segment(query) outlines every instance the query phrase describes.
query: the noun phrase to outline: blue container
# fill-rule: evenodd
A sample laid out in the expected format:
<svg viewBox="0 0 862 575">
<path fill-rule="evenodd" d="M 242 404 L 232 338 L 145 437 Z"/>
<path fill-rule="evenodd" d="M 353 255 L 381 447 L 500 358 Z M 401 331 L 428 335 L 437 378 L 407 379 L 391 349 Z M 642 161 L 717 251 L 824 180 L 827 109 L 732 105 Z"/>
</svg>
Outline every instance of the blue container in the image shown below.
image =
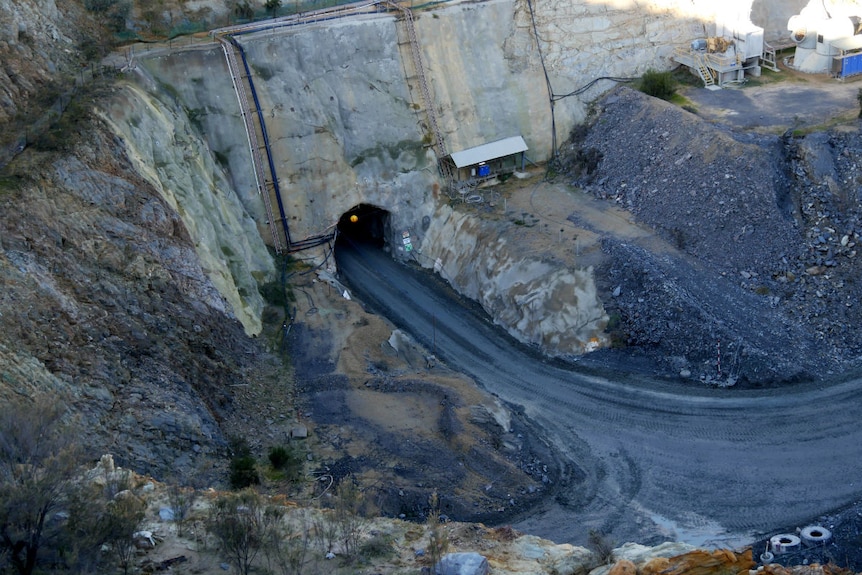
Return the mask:
<svg viewBox="0 0 862 575">
<path fill-rule="evenodd" d="M 490 166 L 486 165 L 479 165 L 477 170 L 477 174 L 479 177 L 483 177 L 491 175 L 490 174 Z"/>
<path fill-rule="evenodd" d="M 845 56 L 842 60 L 842 69 L 840 75 L 841 78 L 856 75 L 862 73 L 862 53 L 858 53 L 849 56 Z"/>
</svg>

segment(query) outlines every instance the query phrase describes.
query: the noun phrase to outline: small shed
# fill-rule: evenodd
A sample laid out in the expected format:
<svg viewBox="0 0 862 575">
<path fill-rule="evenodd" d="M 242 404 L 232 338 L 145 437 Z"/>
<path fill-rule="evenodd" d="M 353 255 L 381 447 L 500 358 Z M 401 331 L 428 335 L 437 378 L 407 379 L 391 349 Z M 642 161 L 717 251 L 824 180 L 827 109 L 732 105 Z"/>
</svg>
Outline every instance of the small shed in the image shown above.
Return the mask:
<svg viewBox="0 0 862 575">
<path fill-rule="evenodd" d="M 503 174 L 511 173 L 519 169 L 523 170 L 525 166 L 525 152 L 529 149 L 521 136 L 514 136 L 452 153 L 443 159 L 453 167 L 452 172 L 456 181 L 465 181 L 488 178 Z"/>
</svg>

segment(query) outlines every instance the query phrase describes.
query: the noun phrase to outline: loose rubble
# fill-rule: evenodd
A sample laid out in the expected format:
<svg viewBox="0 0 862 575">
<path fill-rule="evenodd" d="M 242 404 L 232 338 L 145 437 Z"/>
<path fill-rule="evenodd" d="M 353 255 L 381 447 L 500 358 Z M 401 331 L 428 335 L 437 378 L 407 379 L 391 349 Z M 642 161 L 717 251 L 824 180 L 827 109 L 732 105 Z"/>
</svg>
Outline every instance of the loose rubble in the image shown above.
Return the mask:
<svg viewBox="0 0 862 575">
<path fill-rule="evenodd" d="M 679 107 L 622 86 L 602 99 L 589 126 L 576 129 L 563 151 L 560 167 L 572 184 L 597 197 L 617 203 L 654 229 L 674 250 L 659 251 L 607 237 L 603 246 L 611 262 L 598 272 L 608 295 L 606 300 L 617 347 L 653 359 L 665 374 L 721 385 L 746 384 L 758 386 L 829 377 L 858 367 L 861 350 L 857 244 L 860 236 L 862 149 L 858 126 L 843 126 L 824 133 L 771 135 L 737 132 L 710 123 Z"/>
</svg>

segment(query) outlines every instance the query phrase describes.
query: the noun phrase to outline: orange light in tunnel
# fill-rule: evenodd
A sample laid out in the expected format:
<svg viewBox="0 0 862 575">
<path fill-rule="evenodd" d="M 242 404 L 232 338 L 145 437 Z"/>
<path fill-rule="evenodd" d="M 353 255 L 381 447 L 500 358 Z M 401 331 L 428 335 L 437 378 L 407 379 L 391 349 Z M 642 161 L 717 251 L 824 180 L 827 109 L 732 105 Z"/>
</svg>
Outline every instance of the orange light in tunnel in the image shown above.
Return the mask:
<svg viewBox="0 0 862 575">
<path fill-rule="evenodd" d="M 349 219 L 351 223 L 355 223 L 358 222 L 359 217 L 355 214 L 352 214 Z"/>
</svg>

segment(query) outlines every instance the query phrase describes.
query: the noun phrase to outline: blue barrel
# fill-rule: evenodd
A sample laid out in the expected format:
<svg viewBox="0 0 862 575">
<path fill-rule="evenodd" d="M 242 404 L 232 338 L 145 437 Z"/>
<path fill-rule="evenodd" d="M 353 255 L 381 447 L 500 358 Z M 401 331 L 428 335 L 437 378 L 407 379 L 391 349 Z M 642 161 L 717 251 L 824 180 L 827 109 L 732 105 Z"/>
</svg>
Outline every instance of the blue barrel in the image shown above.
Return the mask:
<svg viewBox="0 0 862 575">
<path fill-rule="evenodd" d="M 478 176 L 481 177 L 489 176 L 490 174 L 490 166 L 486 165 L 481 165 L 481 163 L 478 167 L 477 172 Z"/>
</svg>

